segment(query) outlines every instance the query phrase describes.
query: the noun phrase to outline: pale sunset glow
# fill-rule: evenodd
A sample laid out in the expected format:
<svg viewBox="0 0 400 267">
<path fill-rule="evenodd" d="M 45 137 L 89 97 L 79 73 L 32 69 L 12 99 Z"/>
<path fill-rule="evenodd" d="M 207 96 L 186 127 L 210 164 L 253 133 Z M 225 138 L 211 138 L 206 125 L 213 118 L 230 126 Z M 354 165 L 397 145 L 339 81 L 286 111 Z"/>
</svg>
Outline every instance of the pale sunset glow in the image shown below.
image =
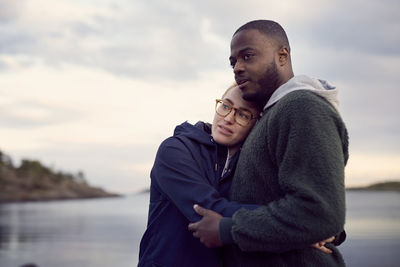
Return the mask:
<svg viewBox="0 0 400 267">
<path fill-rule="evenodd" d="M 233 74 L 228 62 L 231 36 L 238 27 L 248 21 L 261 18 L 276 20 L 286 29 L 291 44 L 294 72 L 326 80 L 339 88 L 341 113 L 349 130 L 350 140 L 350 158 L 346 173 L 346 186 L 364 185 L 379 181 L 400 180 L 400 119 L 398 80 L 400 76 L 400 34 L 399 1 L 392 0 L 378 1 L 322 1 L 312 0 L 287 2 L 267 1 L 191 1 L 175 0 L 171 1 L 51 0 L 2 0 L 0 6 L 0 150 L 11 156 L 16 165 L 23 158 L 36 159 L 53 168 L 71 172 L 83 171 L 91 184 L 121 193 L 138 191 L 148 187 L 150 183 L 149 175 L 159 144 L 173 133 L 174 127 L 184 121 L 212 121 L 215 101 L 233 81 Z"/>
</svg>

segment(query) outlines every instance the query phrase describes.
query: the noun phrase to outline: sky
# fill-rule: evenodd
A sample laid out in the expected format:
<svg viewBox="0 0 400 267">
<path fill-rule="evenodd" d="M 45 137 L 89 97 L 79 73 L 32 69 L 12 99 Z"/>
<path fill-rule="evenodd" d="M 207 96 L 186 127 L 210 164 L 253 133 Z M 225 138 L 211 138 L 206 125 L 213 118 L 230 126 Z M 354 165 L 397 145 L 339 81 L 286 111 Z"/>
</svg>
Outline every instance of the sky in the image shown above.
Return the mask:
<svg viewBox="0 0 400 267">
<path fill-rule="evenodd" d="M 119 193 L 135 192 L 148 187 L 150 183 L 149 175 L 159 143 L 173 134 L 175 126 L 187 120 L 193 123 L 199 120 L 211 122 L 214 114 L 214 102 L 233 81 L 233 73 L 229 63 L 230 41 L 235 30 L 243 24 L 254 19 L 270 19 L 279 22 L 286 30 L 291 47 L 293 68 L 296 75 L 304 74 L 329 81 L 338 88 L 341 114 L 348 128 L 350 140 L 350 157 L 346 170 L 346 186 L 358 186 L 386 180 L 400 180 L 400 113 L 398 80 L 400 76 L 400 4 L 399 0 L 332 0 L 328 1 L 310 0 L 290 1 L 180 0 L 0 0 L 0 150 L 11 156 L 17 166 L 21 159 L 38 160 L 56 170 L 74 173 L 83 171 L 89 183 Z"/>
</svg>

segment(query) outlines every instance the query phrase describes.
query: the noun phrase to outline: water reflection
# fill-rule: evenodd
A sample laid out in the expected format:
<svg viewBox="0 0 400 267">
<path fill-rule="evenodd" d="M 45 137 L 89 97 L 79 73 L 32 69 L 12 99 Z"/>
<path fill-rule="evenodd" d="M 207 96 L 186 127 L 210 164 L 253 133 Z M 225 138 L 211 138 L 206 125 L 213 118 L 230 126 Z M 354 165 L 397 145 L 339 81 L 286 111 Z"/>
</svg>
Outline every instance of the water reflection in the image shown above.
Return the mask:
<svg viewBox="0 0 400 267">
<path fill-rule="evenodd" d="M 400 240 L 400 194 L 391 192 L 351 192 L 346 194 L 347 200 L 347 220 L 345 227 L 351 238 L 357 239 L 385 239 Z"/>
<path fill-rule="evenodd" d="M 13 203 L 15 204 L 4 205 L 0 206 L 0 224 L 1 230 L 0 234 L 1 238 L 1 249 L 16 250 L 20 249 L 21 244 L 28 243 L 34 244 L 43 241 L 50 241 L 60 237 L 61 232 L 64 237 L 69 236 L 73 238 L 75 236 L 79 236 L 82 226 L 79 221 L 79 217 L 75 218 L 64 217 L 62 213 L 58 212 L 54 212 L 50 209 L 45 208 L 47 203 L 21 204 Z"/>
<path fill-rule="evenodd" d="M 135 266 L 137 261 L 138 244 L 145 227 L 147 210 L 148 195 L 125 198 L 106 199 L 28 203 L 16 203 L 0 205 L 0 266 L 19 266 L 28 262 L 34 262 L 39 266 Z"/>
<path fill-rule="evenodd" d="M 28 262 L 34 262 L 39 266 L 57 266 L 61 267 L 80 266 L 90 267 L 113 266 L 136 266 L 138 257 L 139 243 L 146 224 L 148 204 L 148 193 L 124 198 L 28 203 L 16 203 L 4 205 L 0 205 L 0 266 L 20 266 Z M 398 266 L 397 255 L 397 248 L 400 244 L 400 194 L 392 193 L 379 193 L 349 192 L 347 196 L 347 222 L 345 227 L 348 234 L 348 239 L 340 248 L 344 255 L 347 266 L 384 266 L 379 264 L 383 262 L 385 266 Z"/>
<path fill-rule="evenodd" d="M 19 244 L 27 242 L 36 242 L 41 234 L 35 230 L 32 230 L 29 221 L 24 221 L 24 217 L 25 212 L 15 208 L 15 206 L 5 207 L 0 206 L 0 249 L 5 250 L 19 250 Z"/>
<path fill-rule="evenodd" d="M 8 229 L 11 227 L 7 226 L 0 225 L 0 250 L 5 250 L 7 245 L 10 241 L 10 237 L 6 234 L 11 231 Z M 0 219 L 2 215 L 3 216 L 2 212 L 0 210 Z"/>
</svg>

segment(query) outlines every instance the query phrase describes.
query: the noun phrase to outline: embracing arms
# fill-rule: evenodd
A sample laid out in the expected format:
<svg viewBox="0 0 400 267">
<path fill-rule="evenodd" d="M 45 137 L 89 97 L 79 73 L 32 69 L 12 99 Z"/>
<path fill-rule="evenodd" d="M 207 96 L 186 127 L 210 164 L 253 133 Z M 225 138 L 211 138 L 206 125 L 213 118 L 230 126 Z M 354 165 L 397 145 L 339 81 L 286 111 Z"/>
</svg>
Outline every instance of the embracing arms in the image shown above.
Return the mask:
<svg viewBox="0 0 400 267">
<path fill-rule="evenodd" d="M 196 152 L 197 146 L 189 147 L 178 138 L 172 137 L 166 140 L 160 145 L 152 171 L 152 182 L 157 189 L 176 206 L 185 217 L 191 222 L 199 220 L 201 218 L 192 208 L 196 202 L 206 208 L 211 209 L 225 216 L 232 216 L 239 208 L 254 209 L 260 205 L 243 205 L 235 202 L 231 202 L 221 196 L 218 191 L 212 183 L 214 169 L 206 168 L 205 163 L 199 161 L 208 159 L 200 158 L 195 159 L 191 150 Z M 208 171 L 208 176 L 205 172 Z"/>
<path fill-rule="evenodd" d="M 276 119 L 270 117 L 266 126 L 274 130 L 266 137 L 268 144 L 268 152 L 272 161 L 277 165 L 277 174 L 269 173 L 267 178 L 275 175 L 272 179 L 277 179 L 279 187 L 274 188 L 282 193 L 280 197 L 270 201 L 266 205 L 251 211 L 241 210 L 237 211 L 232 218 L 223 219 L 219 232 L 223 241 L 229 242 L 229 237 L 244 251 L 259 251 L 282 252 L 305 247 L 306 245 L 315 243 L 342 232 L 345 217 L 344 168 L 347 158 L 347 132 L 342 121 L 335 111 L 329 107 L 327 103 L 315 96 L 304 95 L 303 101 L 292 101 L 283 106 L 282 111 L 278 110 Z M 245 179 L 245 173 L 240 173 L 239 179 Z M 310 104 L 310 99 L 316 102 Z"/>
</svg>

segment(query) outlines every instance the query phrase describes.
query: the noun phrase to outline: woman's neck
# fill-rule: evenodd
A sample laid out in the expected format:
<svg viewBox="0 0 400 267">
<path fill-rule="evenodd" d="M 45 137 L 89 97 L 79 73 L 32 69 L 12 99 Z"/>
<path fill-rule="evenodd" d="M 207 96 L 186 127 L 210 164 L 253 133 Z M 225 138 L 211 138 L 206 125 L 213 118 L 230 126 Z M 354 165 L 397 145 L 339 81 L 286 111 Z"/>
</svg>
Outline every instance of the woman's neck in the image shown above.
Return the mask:
<svg viewBox="0 0 400 267">
<path fill-rule="evenodd" d="M 228 147 L 228 153 L 229 157 L 231 157 L 239 150 L 239 146 L 231 146 L 233 147 Z"/>
</svg>

